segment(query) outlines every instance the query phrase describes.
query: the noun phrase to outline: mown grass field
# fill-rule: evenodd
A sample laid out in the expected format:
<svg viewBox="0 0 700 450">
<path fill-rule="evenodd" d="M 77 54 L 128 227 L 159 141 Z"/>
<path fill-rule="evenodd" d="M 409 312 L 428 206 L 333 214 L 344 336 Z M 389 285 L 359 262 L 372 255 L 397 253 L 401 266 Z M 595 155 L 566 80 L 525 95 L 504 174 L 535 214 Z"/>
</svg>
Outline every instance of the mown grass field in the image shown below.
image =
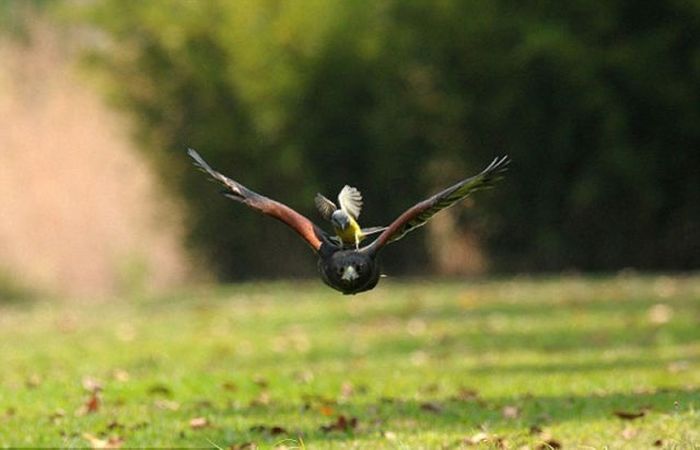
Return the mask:
<svg viewBox="0 0 700 450">
<path fill-rule="evenodd" d="M 477 445 L 489 448 L 698 448 L 700 444 L 700 277 L 625 277 L 521 279 L 474 282 L 407 282 L 385 279 L 375 291 L 354 297 L 341 296 L 315 282 L 251 284 L 197 290 L 161 298 L 117 300 L 93 304 L 58 301 L 0 307 L 0 444 L 4 446 L 100 447 L 149 447 L 274 448 L 462 448 Z"/>
</svg>

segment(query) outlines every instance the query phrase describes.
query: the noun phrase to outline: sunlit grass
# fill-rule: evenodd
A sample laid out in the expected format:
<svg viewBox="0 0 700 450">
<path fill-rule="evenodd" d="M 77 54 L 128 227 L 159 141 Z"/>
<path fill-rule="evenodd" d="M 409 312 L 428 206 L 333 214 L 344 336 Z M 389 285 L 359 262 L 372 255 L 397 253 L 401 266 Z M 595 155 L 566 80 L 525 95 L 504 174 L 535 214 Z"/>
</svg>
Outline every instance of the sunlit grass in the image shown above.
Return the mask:
<svg viewBox="0 0 700 450">
<path fill-rule="evenodd" d="M 0 308 L 0 443 L 6 446 L 81 447 L 108 444 L 128 446 L 225 447 L 255 442 L 259 447 L 320 448 L 456 448 L 484 439 L 483 445 L 517 447 L 558 443 L 567 448 L 581 446 L 638 448 L 700 445 L 700 277 L 624 277 L 606 278 L 525 279 L 478 282 L 420 282 L 384 281 L 374 292 L 352 297 L 341 296 L 315 282 L 255 284 L 196 290 L 164 298 L 77 305 L 69 301 Z M 101 385 L 97 411 L 85 411 L 95 384 Z M 616 416 L 615 412 L 644 413 L 643 417 L 628 421 Z M 204 427 L 191 426 L 194 418 L 203 418 Z"/>
</svg>

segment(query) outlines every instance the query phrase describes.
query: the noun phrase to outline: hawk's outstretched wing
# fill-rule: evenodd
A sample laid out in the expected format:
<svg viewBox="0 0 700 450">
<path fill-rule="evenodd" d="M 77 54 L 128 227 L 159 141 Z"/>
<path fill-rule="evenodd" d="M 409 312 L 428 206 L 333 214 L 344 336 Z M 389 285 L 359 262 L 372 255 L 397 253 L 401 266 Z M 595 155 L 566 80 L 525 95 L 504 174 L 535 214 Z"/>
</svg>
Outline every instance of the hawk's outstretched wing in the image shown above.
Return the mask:
<svg viewBox="0 0 700 450">
<path fill-rule="evenodd" d="M 492 187 L 494 183 L 500 179 L 502 174 L 506 169 L 510 161 L 508 157 L 496 158 L 487 168 L 477 175 L 460 182 L 411 207 L 390 224 L 384 232 L 378 236 L 376 240 L 361 250 L 372 253 L 376 252 L 387 244 L 400 239 L 409 232 L 423 225 L 434 215 L 440 211 L 451 206 L 476 191 Z"/>
<path fill-rule="evenodd" d="M 188 154 L 194 160 L 196 165 L 214 179 L 226 187 L 225 196 L 242 203 L 264 214 L 272 217 L 284 223 L 297 233 L 317 252 L 321 247 L 322 243 L 329 242 L 325 233 L 308 219 L 304 216 L 285 205 L 254 192 L 237 182 L 212 169 L 194 149 L 188 149 Z"/>
</svg>

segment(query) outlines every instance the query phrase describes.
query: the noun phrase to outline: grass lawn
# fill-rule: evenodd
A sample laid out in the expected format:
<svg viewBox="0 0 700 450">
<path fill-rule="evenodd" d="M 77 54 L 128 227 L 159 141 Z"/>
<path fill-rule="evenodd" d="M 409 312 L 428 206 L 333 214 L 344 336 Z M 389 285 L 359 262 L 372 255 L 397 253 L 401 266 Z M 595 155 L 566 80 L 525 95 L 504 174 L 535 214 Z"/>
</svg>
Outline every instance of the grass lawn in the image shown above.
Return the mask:
<svg viewBox="0 0 700 450">
<path fill-rule="evenodd" d="M 0 307 L 0 446 L 100 447 L 186 447 L 257 448 L 464 448 L 474 446 L 516 448 L 694 448 L 700 447 L 700 277 L 522 278 L 476 282 L 409 282 L 387 279 L 372 293 L 344 297 L 316 282 L 249 284 L 197 290 L 161 298 L 123 299 L 93 304 L 58 301 Z"/>
</svg>

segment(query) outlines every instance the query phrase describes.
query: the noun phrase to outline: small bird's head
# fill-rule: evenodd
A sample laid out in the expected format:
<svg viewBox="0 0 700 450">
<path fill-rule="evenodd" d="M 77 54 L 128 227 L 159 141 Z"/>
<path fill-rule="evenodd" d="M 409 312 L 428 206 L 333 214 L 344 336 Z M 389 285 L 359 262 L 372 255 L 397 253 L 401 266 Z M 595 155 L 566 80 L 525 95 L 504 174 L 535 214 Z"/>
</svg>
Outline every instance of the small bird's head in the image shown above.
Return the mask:
<svg viewBox="0 0 700 450">
<path fill-rule="evenodd" d="M 330 220 L 332 224 L 335 228 L 343 230 L 347 229 L 350 225 L 350 218 L 346 212 L 342 210 L 338 209 L 332 213 Z"/>
</svg>

